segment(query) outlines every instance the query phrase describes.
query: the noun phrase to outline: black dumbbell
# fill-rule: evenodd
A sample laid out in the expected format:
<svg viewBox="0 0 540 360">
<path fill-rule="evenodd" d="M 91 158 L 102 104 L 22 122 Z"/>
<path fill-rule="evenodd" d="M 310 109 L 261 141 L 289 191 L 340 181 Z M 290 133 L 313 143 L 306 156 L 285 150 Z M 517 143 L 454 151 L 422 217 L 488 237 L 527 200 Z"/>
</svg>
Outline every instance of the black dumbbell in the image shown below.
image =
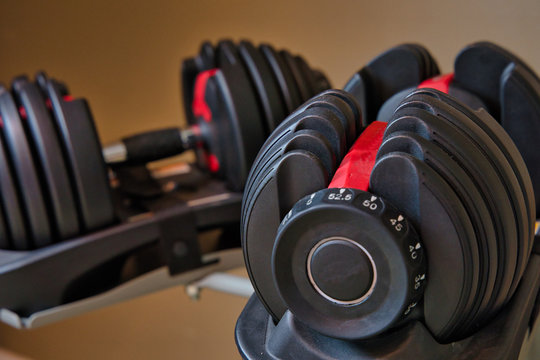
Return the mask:
<svg viewBox="0 0 540 360">
<path fill-rule="evenodd" d="M 243 188 L 251 163 L 265 139 L 283 119 L 304 101 L 330 87 L 326 78 L 321 72 L 311 69 L 304 59 L 285 50 L 275 51 L 271 45 L 263 44 L 257 48 L 251 42 L 242 41 L 237 44 L 225 39 L 214 46 L 204 42 L 198 56 L 184 61 L 182 67 L 182 84 L 186 116 L 190 126 L 186 129 L 164 129 L 129 137 L 104 149 L 107 163 L 142 163 L 178 154 L 188 149 L 196 149 L 201 166 L 224 178 L 231 189 L 239 191 Z"/>
<path fill-rule="evenodd" d="M 289 310 L 305 324 L 326 335 L 346 339 L 366 339 L 415 318 L 422 320 L 438 342 L 446 343 L 465 338 L 487 323 L 514 294 L 529 258 L 533 243 L 536 206 L 531 179 L 519 150 L 498 122 L 484 109 L 474 110 L 464 102 L 434 89 L 412 89 L 396 103 L 392 96 L 401 90 L 426 84 L 424 75 L 407 80 L 392 76 L 393 67 L 380 60 L 392 55 L 393 49 L 369 64 L 378 71 L 360 70 L 346 87 L 351 93 L 331 90 L 309 101 L 280 125 L 263 146 L 248 178 L 242 212 L 242 239 L 248 272 L 259 298 L 276 322 Z M 431 74 L 435 66 L 422 56 L 402 67 L 403 74 Z M 385 122 L 374 121 L 388 100 L 394 104 Z M 479 94 L 461 89 L 469 100 L 475 97 L 483 107 L 488 102 Z M 355 99 L 367 106 L 362 112 Z M 540 117 L 527 119 L 538 124 Z M 404 54 L 401 46 L 395 54 Z M 530 100 L 538 95 L 527 94 Z M 506 119 L 519 122 L 519 118 Z"/>
</svg>

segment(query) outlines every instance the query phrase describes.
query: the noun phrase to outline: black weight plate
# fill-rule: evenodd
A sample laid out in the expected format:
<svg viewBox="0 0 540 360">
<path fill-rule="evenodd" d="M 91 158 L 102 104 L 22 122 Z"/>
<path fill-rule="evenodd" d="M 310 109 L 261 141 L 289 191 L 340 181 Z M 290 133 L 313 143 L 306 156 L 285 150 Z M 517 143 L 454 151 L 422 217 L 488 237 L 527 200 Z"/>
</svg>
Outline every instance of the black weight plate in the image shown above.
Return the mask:
<svg viewBox="0 0 540 360">
<path fill-rule="evenodd" d="M 227 108 L 224 114 L 228 119 L 228 126 L 235 141 L 227 138 L 223 139 L 229 154 L 225 160 L 227 165 L 223 164 L 227 172 L 226 177 L 230 187 L 234 190 L 239 190 L 243 189 L 250 168 L 265 138 L 262 118 L 256 100 L 254 91 L 251 86 L 247 73 L 240 62 L 233 65 L 224 64 L 214 77 Z"/>
<path fill-rule="evenodd" d="M 251 196 L 257 188 L 256 184 L 268 171 L 270 165 L 282 156 L 284 147 L 290 139 L 294 137 L 296 133 L 304 129 L 317 132 L 328 144 L 331 152 L 331 156 L 335 158 L 336 165 L 341 160 L 340 153 L 344 151 L 344 137 L 340 135 L 339 121 L 332 116 L 334 116 L 329 110 L 323 111 L 317 108 L 316 115 L 311 115 L 309 110 L 303 113 L 302 119 L 301 117 L 295 125 L 296 125 L 305 118 L 309 118 L 308 120 L 314 128 L 307 128 L 295 126 L 284 132 L 284 136 L 279 138 L 272 144 L 264 150 L 264 155 L 256 166 L 253 166 L 250 174 L 253 179 L 246 188 L 244 195 L 244 202 L 248 202 L 254 200 Z"/>
<path fill-rule="evenodd" d="M 293 130 L 287 133 L 270 147 L 267 150 L 263 161 L 257 169 L 253 170 L 253 179 L 248 190 L 244 192 L 245 205 L 247 209 L 255 199 L 252 195 L 257 189 L 257 187 L 261 180 L 265 178 L 272 168 L 274 163 L 278 161 L 289 151 L 299 145 L 301 146 L 299 149 L 309 151 L 318 157 L 328 173 L 331 174 L 336 170 L 337 162 L 342 160 L 335 155 L 339 148 L 338 146 L 340 142 L 336 132 L 333 136 L 329 136 L 328 132 L 334 132 L 336 128 L 330 127 L 325 132 L 321 132 L 320 129 L 316 130 L 307 128 Z M 330 115 L 326 115 L 325 122 L 329 122 Z M 317 115 L 319 122 L 322 122 L 321 116 Z"/>
<path fill-rule="evenodd" d="M 344 90 L 351 93 L 361 106 L 363 118 L 369 123 L 375 120 L 380 108 L 386 100 L 396 93 L 402 90 L 410 87 L 417 86 L 426 79 L 426 66 L 424 63 L 424 58 L 415 46 L 405 44 L 393 48 L 379 55 L 356 73 L 352 77 L 345 86 Z"/>
<path fill-rule="evenodd" d="M 267 44 L 260 44 L 259 49 L 270 66 L 275 77 L 280 87 L 284 102 L 286 105 L 286 112 L 290 114 L 298 107 L 301 102 L 297 91 L 290 75 L 288 67 L 284 63 L 283 59 L 279 55 L 274 49 L 273 47 Z"/>
<path fill-rule="evenodd" d="M 260 155 L 253 164 L 250 174 L 254 176 L 260 172 L 261 164 L 268 161 L 267 154 L 277 145 L 281 145 L 281 141 L 282 137 L 275 138 L 274 135 L 297 131 L 299 129 L 309 129 L 318 131 L 327 139 L 336 157 L 336 161 L 340 162 L 348 147 L 346 141 L 346 137 L 341 120 L 337 115 L 336 110 L 328 106 L 318 106 L 310 102 L 312 106 L 300 112 L 286 121 L 289 126 L 285 127 L 280 126 L 265 143 L 259 152 Z M 249 196 L 253 188 L 249 182 L 244 194 Z M 322 105 L 328 105 L 328 103 L 323 102 Z M 332 99 L 333 102 L 338 99 Z"/>
<path fill-rule="evenodd" d="M 472 141 L 468 135 L 460 131 L 448 121 L 444 121 L 431 113 L 418 108 L 400 108 L 394 116 L 395 120 L 387 128 L 387 134 L 396 131 L 413 131 L 427 139 L 435 142 L 453 157 L 460 166 L 468 172 L 477 185 L 490 210 L 497 235 L 499 262 L 495 287 L 489 306 L 490 310 L 503 304 L 510 288 L 517 261 L 517 244 L 507 241 L 509 239 L 515 239 L 517 235 L 515 221 L 513 217 L 512 205 L 500 178 L 483 151 Z"/>
<path fill-rule="evenodd" d="M 246 63 L 242 61 L 240 51 L 232 41 L 229 40 L 219 41 L 216 52 L 217 54 L 217 60 L 221 68 L 227 65 L 237 65 L 236 72 L 236 78 L 231 79 L 235 82 L 230 87 L 238 87 L 237 81 L 243 83 L 246 87 L 245 89 L 251 92 L 251 96 L 244 98 L 245 99 L 239 98 L 236 103 L 236 107 L 239 108 L 245 106 L 252 110 L 254 105 L 257 109 L 257 121 L 260 121 L 265 137 L 268 135 L 270 130 L 268 121 L 262 113 L 266 112 L 261 97 L 256 95 L 255 91 L 258 90 L 257 85 L 250 76 L 250 70 Z M 244 104 L 247 102 L 251 102 L 253 98 L 254 104 Z M 244 110 L 240 109 L 236 111 L 244 112 Z M 251 160 L 248 164 L 248 170 L 251 163 Z M 249 111 L 245 111 L 246 115 Z M 244 89 L 237 89 L 240 91 Z M 256 154 L 252 156 L 254 158 Z"/>
<path fill-rule="evenodd" d="M 199 72 L 212 69 L 216 67 L 216 59 L 215 50 L 211 43 L 206 41 L 201 44 L 201 47 L 198 55 L 195 59 Z"/>
<path fill-rule="evenodd" d="M 540 153 L 536 145 L 537 135 L 540 131 L 540 83 L 534 75 L 529 73 L 519 66 L 509 65 L 501 76 L 501 124 L 505 131 L 497 128 L 503 135 L 503 139 L 514 154 L 513 158 L 517 161 L 520 170 L 514 169 L 521 176 L 520 180 L 525 193 L 525 197 L 529 205 L 531 213 L 530 222 L 534 223 L 535 219 L 540 217 Z M 527 168 L 530 178 L 524 168 L 524 164 Z"/>
<path fill-rule="evenodd" d="M 281 50 L 279 53 L 289 69 L 296 87 L 298 90 L 298 94 L 300 97 L 300 104 L 299 105 L 307 100 L 312 96 L 307 83 L 302 76 L 302 72 L 299 67 L 291 53 L 286 50 Z"/>
<path fill-rule="evenodd" d="M 408 49 L 414 53 L 418 58 L 421 64 L 420 68 L 422 71 L 421 77 L 425 79 L 429 78 L 431 76 L 429 76 L 431 72 L 431 65 L 432 65 L 426 53 L 421 50 L 419 45 L 413 43 L 411 44 L 404 44 L 400 46 L 400 47 L 404 49 Z"/>
<path fill-rule="evenodd" d="M 282 316 L 286 308 L 273 282 L 272 273 L 271 256 L 278 227 L 283 216 L 287 213 L 294 203 L 304 196 L 328 186 L 328 175 L 316 156 L 306 151 L 295 150 L 286 154 L 278 163 L 273 166 L 273 171 L 257 185 L 257 192 L 253 195 L 255 199 L 253 206 L 248 209 L 247 220 L 244 225 L 242 240 L 242 244 L 246 266 L 256 293 L 271 315 L 277 320 Z"/>
<path fill-rule="evenodd" d="M 21 205 L 18 197 L 18 193 L 5 151 L 5 145 L 3 136 L 0 136 L 0 200 L 2 204 L 0 207 L 0 248 L 5 249 L 10 249 L 9 238 L 11 238 L 12 250 L 28 250 L 31 248 L 30 237 L 27 233 L 25 226 Z M 0 119 L 3 113 L 2 105 L 0 105 Z"/>
<path fill-rule="evenodd" d="M 238 53 L 236 46 L 231 40 L 223 40 L 218 43 L 216 50 L 216 58 L 219 69 L 224 65 L 229 64 L 227 65 L 241 64 L 241 60 Z"/>
<path fill-rule="evenodd" d="M 299 116 L 304 113 L 311 115 L 319 115 L 318 111 L 337 111 L 332 115 L 339 118 L 346 130 L 347 138 L 356 139 L 356 134 L 363 129 L 364 124 L 360 116 L 359 106 L 351 95 L 341 90 L 327 90 L 308 102 L 307 102 L 290 114 L 267 138 L 264 144 L 261 148 L 252 168 L 256 166 L 259 160 L 263 155 L 266 149 L 274 143 L 276 138 L 281 137 L 286 130 L 297 122 Z M 317 110 L 318 108 L 327 110 Z"/>
<path fill-rule="evenodd" d="M 347 133 L 351 140 L 349 146 L 356 139 L 357 135 L 363 128 L 364 123 L 361 120 L 359 108 L 355 100 L 348 94 L 340 90 L 328 90 L 318 96 L 314 99 L 298 109 L 279 125 L 277 129 L 267 138 L 264 144 L 261 148 L 251 168 L 250 176 L 248 179 L 245 194 L 249 194 L 251 181 L 250 182 L 251 175 L 258 171 L 258 167 L 261 159 L 265 157 L 267 149 L 275 143 L 276 139 L 283 136 L 285 132 L 291 131 L 290 126 L 294 127 L 298 120 L 298 116 L 311 115 L 324 115 L 329 113 L 332 117 L 342 113 L 347 121 L 345 121 L 345 128 L 348 129 Z M 333 109 L 338 111 L 333 114 L 328 112 Z M 343 116 L 339 118 L 343 121 Z M 338 146 L 337 143 L 332 146 Z"/>
<path fill-rule="evenodd" d="M 318 94 L 319 93 L 318 89 L 317 80 L 313 72 L 303 57 L 297 54 L 294 58 L 303 78 L 304 82 L 307 86 L 309 93 L 310 98 Z"/>
<path fill-rule="evenodd" d="M 11 84 L 18 101 L 25 110 L 26 114 L 26 124 L 28 135 L 37 158 L 36 165 L 44 186 L 44 194 L 54 226 L 55 232 L 61 240 L 77 235 L 80 231 L 75 202 L 62 152 L 54 125 L 38 87 L 24 79 L 17 79 Z"/>
<path fill-rule="evenodd" d="M 321 116 L 327 119 L 333 128 L 345 128 L 354 134 L 362 128 L 360 118 L 356 103 L 348 94 L 337 91 L 319 97 L 327 102 L 321 100 L 316 106 L 313 101 L 308 103 L 294 113 L 275 130 L 262 148 L 252 169 L 248 183 L 252 190 L 245 194 L 242 209 L 242 220 L 244 249 L 249 248 L 245 245 L 250 229 L 269 229 L 263 236 L 266 240 L 256 239 L 255 250 L 245 250 L 246 263 L 250 264 L 250 258 L 264 255 L 260 247 L 270 245 L 271 251 L 273 239 L 272 234 L 279 224 L 279 219 L 257 215 L 262 211 L 271 211 L 276 209 L 278 196 L 274 185 L 273 195 L 269 195 L 271 191 L 266 191 L 273 185 L 268 185 L 276 166 L 291 154 L 296 154 L 299 150 L 290 151 L 278 161 L 274 161 L 269 165 L 272 152 L 270 150 L 300 122 L 302 116 Z M 286 181 L 286 186 L 297 187 L 315 186 L 315 188 L 305 190 L 309 193 L 327 185 L 329 174 L 325 174 L 326 179 L 317 187 L 317 176 L 310 175 L 310 171 L 325 168 L 318 159 L 316 162 L 320 165 L 306 167 L 300 174 L 292 173 L 294 180 Z M 261 298 L 266 299 L 267 295 L 271 297 L 268 301 L 271 305 L 267 307 L 270 312 L 274 312 L 274 317 L 281 316 L 284 307 L 270 277 L 270 282 L 261 281 L 262 291 L 255 285 L 257 292 Z M 348 121 L 343 122 L 335 111 L 343 113 Z M 336 142 L 333 146 L 341 147 L 340 143 L 346 143 L 346 138 Z M 249 270 L 252 279 L 257 279 L 258 275 Z M 267 269 L 271 271 L 269 255 L 267 258 Z M 259 162 L 263 173 L 258 175 Z M 292 199 L 291 206 L 298 199 Z M 253 264 L 259 265 L 258 259 Z M 263 268 L 262 275 L 266 272 Z M 332 122 L 331 118 L 337 119 Z M 274 227 L 272 221 L 276 222 Z M 259 224 L 265 222 L 264 226 Z M 282 211 L 278 209 L 278 214 Z M 248 270 L 252 266 L 248 265 Z"/>
<path fill-rule="evenodd" d="M 422 46 L 420 47 L 423 49 L 421 50 L 426 52 L 428 56 L 429 60 L 431 64 L 431 72 L 428 76 L 428 78 L 431 78 L 440 75 L 440 70 L 436 60 L 428 50 Z"/>
<path fill-rule="evenodd" d="M 304 102 L 304 98 L 300 92 L 299 85 L 296 80 L 293 74 L 293 70 L 291 68 L 284 55 L 283 55 L 286 52 L 283 50 L 276 54 L 281 61 L 283 65 L 282 69 L 285 79 L 289 85 L 289 90 L 291 93 L 291 98 L 293 101 L 293 109 L 295 109 L 299 106 Z"/>
<path fill-rule="evenodd" d="M 317 107 L 315 114 L 303 116 L 295 125 L 295 130 L 300 129 L 310 129 L 318 131 L 327 138 L 335 154 L 336 158 L 340 161 L 346 153 L 348 149 L 345 130 L 342 123 L 338 117 L 333 111 L 325 109 L 321 107 Z M 310 110 L 308 109 L 305 113 L 306 113 Z"/>
<path fill-rule="evenodd" d="M 529 235 L 524 238 L 525 242 L 520 247 L 521 266 L 518 266 L 519 270 L 516 275 L 520 278 L 528 261 L 528 256 L 532 247 L 534 234 L 535 212 L 535 204 L 533 186 L 530 178 L 527 174 L 527 167 L 516 145 L 511 139 L 507 132 L 484 110 L 473 111 L 450 97 L 445 97 L 445 101 L 451 106 L 465 114 L 481 128 L 482 128 L 499 148 L 512 168 L 512 172 L 516 177 L 524 199 L 529 222 L 527 226 L 529 230 Z M 432 91 L 422 91 L 422 93 L 439 98 L 441 97 L 440 93 Z M 510 293 L 513 293 L 518 282 L 513 281 L 513 286 Z"/>
<path fill-rule="evenodd" d="M 48 76 L 42 71 L 40 71 L 36 73 L 35 77 L 35 81 L 39 88 L 43 96 L 46 97 L 47 91 L 47 86 Z"/>
<path fill-rule="evenodd" d="M 424 46 L 417 44 L 412 44 L 410 45 L 414 47 L 423 55 L 425 64 L 426 64 L 426 69 L 425 78 L 428 79 L 436 76 L 440 74 L 440 71 L 438 66 L 435 60 L 431 54 Z"/>
<path fill-rule="evenodd" d="M 35 82 L 38 86 L 44 98 L 48 97 L 47 93 L 47 89 L 48 77 L 44 71 L 40 71 L 36 73 L 35 78 Z M 57 81 L 58 88 L 61 95 L 65 96 L 69 95 L 70 92 L 65 83 Z"/>
<path fill-rule="evenodd" d="M 262 55 L 250 42 L 242 41 L 238 47 L 239 53 L 249 73 L 254 84 L 266 118 L 266 132 L 268 136 L 280 122 L 284 120 L 287 114 L 280 92 L 279 85 L 275 79 L 268 64 Z"/>
<path fill-rule="evenodd" d="M 458 55 L 455 60 L 454 69 L 454 81 L 461 87 L 479 96 L 489 107 L 489 112 L 498 120 L 500 120 L 500 96 L 501 76 L 504 70 L 510 63 L 514 63 L 520 66 L 534 78 L 537 83 L 540 81 L 529 66 L 519 58 L 510 52 L 492 43 L 486 42 L 479 42 L 470 45 L 463 49 Z"/>
<path fill-rule="evenodd" d="M 100 142 L 87 104 L 82 98 L 66 102 L 60 94 L 60 89 L 57 82 L 51 79 L 47 84 L 48 95 L 51 102 L 53 115 L 58 128 L 60 141 L 63 147 L 77 202 L 80 213 L 83 229 L 87 231 L 96 229 L 109 224 L 114 221 L 115 216 L 109 186 L 107 172 L 102 155 Z"/>
<path fill-rule="evenodd" d="M 250 195 L 253 188 L 254 181 L 259 172 L 259 165 L 263 162 L 268 162 L 268 149 L 274 145 L 284 136 L 289 132 L 293 131 L 298 124 L 299 119 L 304 116 L 326 116 L 330 119 L 337 116 L 335 112 L 344 114 L 349 121 L 345 125 L 353 134 L 355 129 L 359 131 L 363 128 L 358 105 L 350 95 L 340 90 L 328 90 L 298 109 L 279 125 L 277 129 L 269 136 L 264 144 L 261 148 L 251 168 L 243 198 L 243 209 L 246 205 L 247 199 L 251 199 Z M 330 144 L 340 150 L 342 145 L 334 140 L 335 144 Z M 242 212 L 242 219 L 244 219 L 244 212 Z M 337 162 L 342 161 L 338 157 Z M 332 134 L 327 134 L 326 137 L 330 136 Z M 335 150 L 336 154 L 340 152 Z M 330 123 L 334 123 L 331 119 Z M 334 130 L 338 133 L 340 131 Z"/>
<path fill-rule="evenodd" d="M 0 86 L 0 107 L 2 112 L 3 128 L 5 143 L 13 165 L 15 182 L 19 185 L 21 200 L 33 243 L 37 247 L 42 247 L 52 243 L 51 229 L 39 179 L 30 148 L 17 107 L 10 93 L 2 86 Z"/>
<path fill-rule="evenodd" d="M 10 240 L 9 238 L 7 225 L 5 221 L 5 212 L 1 206 L 0 207 L 0 250 L 12 250 L 12 248 L 10 244 Z"/>
<path fill-rule="evenodd" d="M 320 98 L 318 96 L 308 103 L 306 109 L 309 109 L 313 107 L 317 107 L 322 109 L 326 108 L 332 110 L 339 119 L 345 132 L 346 142 L 346 147 L 351 147 L 357 137 L 358 133 L 362 128 L 360 130 L 356 120 L 357 118 L 352 110 L 354 107 L 342 98 L 334 94 L 330 91 L 326 91 L 323 95 L 332 95 L 330 102 L 324 96 Z"/>
<path fill-rule="evenodd" d="M 380 121 L 387 122 L 392 116 L 394 112 L 397 107 L 410 93 L 416 89 L 416 87 L 412 87 L 401 91 L 397 93 L 388 99 L 381 107 L 376 118 Z M 473 109 L 486 108 L 485 104 L 477 97 L 472 94 L 454 86 L 450 85 L 448 94 L 452 97 L 456 98 L 460 102 Z"/>
<path fill-rule="evenodd" d="M 418 232 L 428 255 L 428 279 L 424 294 L 424 311 L 426 324 L 437 339 L 445 341 L 456 335 L 453 331 L 463 318 L 463 312 L 470 302 L 471 294 L 475 294 L 478 283 L 478 252 L 474 252 L 475 247 L 470 245 L 470 240 L 475 238 L 474 230 L 463 204 L 452 188 L 430 167 L 409 154 L 395 152 L 378 159 L 371 174 L 370 181 L 370 191 L 388 201 L 406 214 Z M 448 276 L 448 271 L 452 271 L 452 276 Z"/>
<path fill-rule="evenodd" d="M 379 149 L 377 156 L 383 156 L 387 153 L 399 151 L 407 153 L 423 161 L 437 172 L 449 185 L 456 193 L 461 200 L 470 217 L 477 238 L 480 258 L 480 281 L 476 298 L 476 303 L 468 317 L 469 323 L 474 324 L 476 319 L 483 317 L 494 289 L 498 266 L 498 250 L 495 230 L 488 207 L 476 185 L 466 171 L 460 167 L 458 163 L 453 160 L 448 153 L 435 144 L 414 133 L 402 131 L 389 134 Z"/>
<path fill-rule="evenodd" d="M 366 120 L 362 118 L 362 114 L 360 106 L 354 97 L 348 93 L 342 90 L 332 89 L 327 90 L 320 94 L 321 96 L 326 95 L 331 95 L 339 98 L 347 104 L 349 109 L 352 116 L 353 125 L 354 127 L 352 133 L 354 134 L 351 140 L 351 144 L 354 143 L 359 135 L 364 129 L 368 124 Z M 347 115 L 349 111 L 344 110 Z"/>
<path fill-rule="evenodd" d="M 525 202 L 525 198 L 521 186 L 513 169 L 508 160 L 500 148 L 486 132 L 477 124 L 481 122 L 494 124 L 495 120 L 488 117 L 483 121 L 479 119 L 475 121 L 470 118 L 476 117 L 476 113 L 470 112 L 470 117 L 465 115 L 446 101 L 451 98 L 440 92 L 440 98 L 435 98 L 427 94 L 436 92 L 436 90 L 427 89 L 419 94 L 411 96 L 410 99 L 417 96 L 428 98 L 431 97 L 430 102 L 434 108 L 434 111 L 437 112 L 457 126 L 473 140 L 485 154 L 496 170 L 505 188 L 506 192 L 510 198 L 513 209 L 513 214 L 518 230 L 517 262 L 512 285 L 509 291 L 510 297 L 516 289 L 527 262 L 530 239 L 533 237 L 532 228 L 529 224 L 529 213 Z M 506 238 L 506 241 L 514 243 L 516 238 Z M 450 99 L 449 102 L 455 102 Z"/>
<path fill-rule="evenodd" d="M 335 170 L 337 166 L 336 157 L 332 149 L 330 144 L 325 137 L 316 131 L 305 129 L 307 130 L 300 130 L 288 141 L 283 150 L 286 153 L 296 150 L 305 150 L 315 155 L 320 161 L 328 174 L 332 174 Z"/>
</svg>

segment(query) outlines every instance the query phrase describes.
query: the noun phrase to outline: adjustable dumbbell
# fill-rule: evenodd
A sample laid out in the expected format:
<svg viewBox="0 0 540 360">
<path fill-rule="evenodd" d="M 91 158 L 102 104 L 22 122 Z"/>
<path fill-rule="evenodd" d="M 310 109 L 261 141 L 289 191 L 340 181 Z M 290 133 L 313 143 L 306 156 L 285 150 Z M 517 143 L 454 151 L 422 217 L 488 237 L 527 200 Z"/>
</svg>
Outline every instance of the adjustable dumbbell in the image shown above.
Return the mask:
<svg viewBox="0 0 540 360">
<path fill-rule="evenodd" d="M 261 45 L 258 49 L 245 40 L 237 44 L 223 40 L 215 48 L 205 42 L 198 57 L 184 61 L 182 74 L 184 87 L 185 107 L 192 125 L 188 130 L 167 129 L 127 138 L 120 146 L 107 147 L 102 150 L 89 107 L 85 100 L 72 97 L 64 84 L 39 73 L 34 82 L 23 76 L 13 80 L 11 89 L 0 88 L 0 115 L 3 125 L 0 137 L 0 249 L 13 250 L 28 250 L 43 247 L 106 227 L 118 221 L 110 191 L 106 164 L 116 164 L 120 160 L 133 164 L 139 164 L 175 154 L 189 148 L 201 149 L 209 169 L 223 176 L 231 189 L 241 191 L 249 166 L 268 133 L 292 110 L 310 97 L 329 85 L 322 73 L 312 70 L 300 56 L 294 56 L 284 50 L 277 52 L 269 45 Z"/>
<path fill-rule="evenodd" d="M 262 44 L 257 48 L 247 40 L 236 44 L 230 41 L 221 41 L 215 46 L 204 42 L 198 56 L 184 61 L 182 67 L 182 83 L 187 122 L 191 125 L 183 130 L 175 128 L 158 130 L 129 137 L 104 149 L 104 155 L 108 163 L 143 163 L 178 154 L 188 149 L 196 149 L 200 164 L 213 173 L 217 173 L 225 179 L 232 190 L 242 190 L 251 163 L 264 140 L 284 118 L 304 101 L 330 87 L 326 78 L 321 72 L 311 69 L 302 57 L 293 55 L 286 50 L 276 51 L 270 45 Z"/>
<path fill-rule="evenodd" d="M 427 82 L 436 67 L 423 56 L 416 56 L 400 69 L 402 74 L 421 74 L 406 80 L 392 74 L 391 56 L 418 53 L 409 47 L 399 47 L 379 57 L 354 76 L 346 87 L 350 92 L 330 90 L 307 102 L 281 124 L 263 145 L 248 178 L 242 211 L 242 243 L 249 275 L 259 299 L 277 323 L 287 311 L 304 324 L 322 334 L 341 339 L 368 339 L 416 320 L 421 321 L 438 343 L 447 343 L 462 339 L 476 332 L 492 319 L 513 296 L 525 270 L 532 249 L 537 208 L 530 176 L 523 157 L 507 132 L 484 108 L 488 102 L 481 94 L 460 88 L 464 101 L 431 88 L 410 89 L 397 102 L 393 96 L 401 91 Z M 527 101 L 536 97 L 535 86 L 528 86 Z M 522 118 L 509 116 L 505 119 L 517 127 Z M 476 110 L 466 104 L 471 101 L 484 109 Z M 540 117 L 525 120 L 537 124 Z M 381 113 L 390 115 L 374 122 Z M 247 339 L 238 339 L 240 345 Z"/>
</svg>

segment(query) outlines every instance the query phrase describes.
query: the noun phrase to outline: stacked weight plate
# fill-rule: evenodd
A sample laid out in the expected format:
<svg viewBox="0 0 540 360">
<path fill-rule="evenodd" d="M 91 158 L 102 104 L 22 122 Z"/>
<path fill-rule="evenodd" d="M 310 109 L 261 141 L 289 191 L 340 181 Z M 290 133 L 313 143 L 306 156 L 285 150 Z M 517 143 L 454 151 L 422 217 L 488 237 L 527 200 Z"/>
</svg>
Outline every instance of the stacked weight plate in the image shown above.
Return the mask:
<svg viewBox="0 0 540 360">
<path fill-rule="evenodd" d="M 378 159 L 371 175 L 370 190 L 388 199 L 409 216 L 422 237 L 428 253 L 429 283 L 425 291 L 424 306 L 426 323 L 439 339 L 452 340 L 472 333 L 501 307 L 513 294 L 526 266 L 532 245 L 534 233 L 535 206 L 532 185 L 522 158 L 513 142 L 498 123 L 484 111 L 474 112 L 447 95 L 428 89 L 414 91 L 399 106 L 387 128 L 384 141 L 378 153 Z M 452 268 L 452 277 L 447 273 Z"/>
<path fill-rule="evenodd" d="M 100 144 L 87 103 L 84 99 L 72 99 L 64 85 L 40 73 L 33 82 L 23 76 L 15 79 L 10 90 L 0 85 L 0 114 L 3 124 L 0 134 L 0 248 L 7 250 L 28 250 L 45 246 L 97 229 L 114 222 L 115 218 Z"/>
<path fill-rule="evenodd" d="M 272 280 L 271 259 L 272 248 L 279 223 L 298 199 L 326 186 L 346 152 L 364 126 L 357 103 L 349 94 L 339 90 L 329 90 L 313 98 L 304 106 L 297 110 L 274 131 L 262 148 L 252 168 L 246 187 L 242 209 L 242 242 L 246 264 L 255 289 L 269 311 L 278 320 L 286 310 Z"/>
<path fill-rule="evenodd" d="M 277 51 L 270 45 L 263 44 L 258 47 L 247 41 L 242 41 L 237 44 L 225 39 L 214 46 L 209 43 L 204 43 L 198 56 L 184 61 L 182 67 L 182 86 L 187 120 L 190 124 L 199 125 L 206 137 L 210 138 L 207 148 L 199 153 L 199 159 L 215 159 L 218 166 L 214 166 L 215 170 L 225 178 L 232 189 L 239 190 L 243 188 L 250 166 L 263 142 L 282 120 L 306 100 L 331 86 L 321 72 L 311 69 L 304 59 L 285 50 Z M 204 123 L 216 123 L 212 128 L 224 130 L 219 132 L 208 130 Z M 222 140 L 222 136 L 224 131 L 231 134 L 231 139 Z M 201 116 L 206 121 L 200 122 Z"/>
</svg>

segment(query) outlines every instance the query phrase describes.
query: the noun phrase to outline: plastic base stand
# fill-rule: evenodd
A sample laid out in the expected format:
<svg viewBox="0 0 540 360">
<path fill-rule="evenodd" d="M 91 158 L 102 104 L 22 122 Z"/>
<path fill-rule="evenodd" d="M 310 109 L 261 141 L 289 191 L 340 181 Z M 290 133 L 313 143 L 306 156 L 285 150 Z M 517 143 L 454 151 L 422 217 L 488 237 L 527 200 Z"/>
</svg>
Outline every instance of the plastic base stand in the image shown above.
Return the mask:
<svg viewBox="0 0 540 360">
<path fill-rule="evenodd" d="M 367 341 L 346 341 L 324 336 L 308 328 L 300 322 L 288 310 L 276 326 L 256 296 L 252 296 L 239 318 L 236 327 L 236 342 L 243 359 L 314 359 L 343 359 L 364 360 L 371 359 L 402 360 L 413 359 L 417 360 L 428 359 L 444 360 L 448 359 L 503 360 L 518 359 L 520 353 L 526 353 L 528 347 L 533 346 L 535 341 L 540 341 L 538 336 L 533 340 L 529 334 L 538 333 L 539 323 L 536 319 L 538 314 L 538 292 L 540 285 L 540 255 L 533 254 L 530 259 L 527 268 L 516 293 L 511 300 L 493 320 L 475 334 L 461 341 L 448 344 L 439 344 L 420 321 L 411 322 L 402 327 Z"/>
<path fill-rule="evenodd" d="M 125 285 L 144 284 L 144 276 L 162 272 L 173 280 L 177 274 L 190 273 L 194 270 L 210 268 L 221 259 L 205 257 L 201 253 L 197 236 L 200 231 L 228 226 L 232 223 L 238 223 L 240 218 L 241 193 L 230 192 L 221 181 L 205 178 L 188 188 L 181 187 L 156 198 L 144 199 L 146 211 L 141 212 L 141 206 L 131 206 L 135 211 L 124 205 L 121 197 L 118 202 L 123 213 L 119 222 L 103 229 L 43 248 L 29 251 L 14 251 L 0 250 L 0 320 L 17 327 L 31 327 L 37 317 L 43 319 L 46 315 L 48 322 L 71 315 L 73 309 L 79 309 L 74 313 L 81 313 L 87 298 L 92 305 L 87 309 L 93 309 L 97 303 L 105 305 L 109 304 L 107 293 Z M 187 283 L 198 280 L 211 272 L 204 271 L 197 277 L 189 277 Z M 159 283 L 166 287 L 175 281 L 169 281 L 163 274 Z M 145 285 L 132 293 L 146 293 Z M 57 310 L 72 309 L 60 315 Z M 91 298 L 102 299 L 95 303 L 91 303 Z M 130 197 L 128 203 L 136 203 Z M 165 266 L 167 271 L 157 270 Z M 241 266 L 242 261 L 238 261 L 236 266 Z M 224 270 L 218 267 L 212 271 Z M 166 181 L 174 181 L 170 176 Z M 153 287 L 155 292 L 160 288 Z M 141 276 L 141 282 L 136 281 Z"/>
<path fill-rule="evenodd" d="M 243 266 L 243 257 L 241 249 L 231 249 L 207 254 L 202 256 L 202 261 L 212 264 L 176 275 L 171 276 L 167 267 L 158 268 L 101 294 L 81 300 L 35 312 L 26 317 L 4 308 L 0 310 L 0 321 L 19 329 L 31 329 L 50 324 L 97 309 L 175 286 L 192 284 L 194 282 L 202 281 L 216 272 L 231 270 Z"/>
</svg>

